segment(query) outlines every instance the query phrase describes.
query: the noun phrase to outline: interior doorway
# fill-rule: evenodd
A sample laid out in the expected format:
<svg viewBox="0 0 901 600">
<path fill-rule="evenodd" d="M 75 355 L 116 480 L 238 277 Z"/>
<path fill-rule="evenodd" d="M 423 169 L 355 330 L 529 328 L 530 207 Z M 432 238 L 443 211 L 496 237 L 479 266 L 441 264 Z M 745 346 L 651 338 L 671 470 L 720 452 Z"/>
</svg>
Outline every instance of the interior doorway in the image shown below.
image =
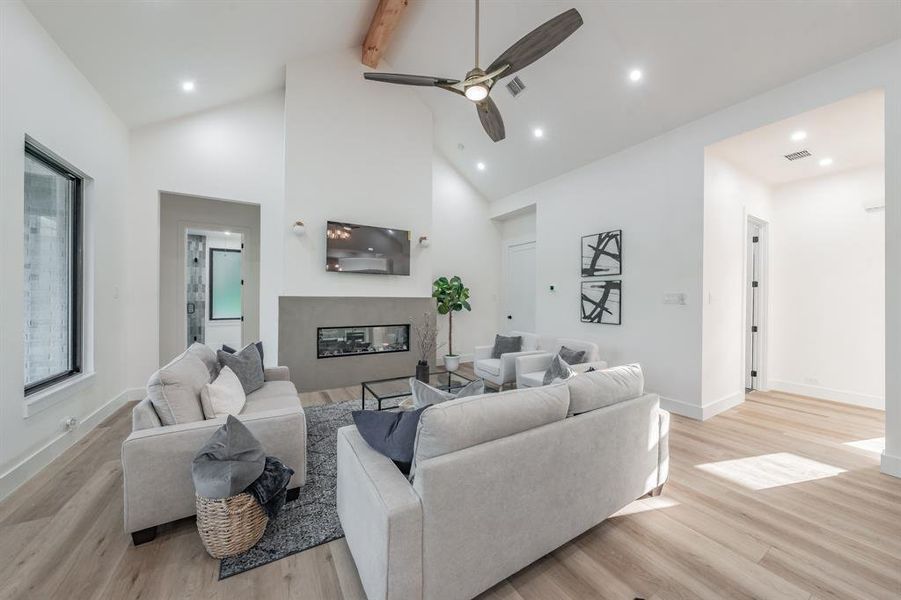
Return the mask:
<svg viewBox="0 0 901 600">
<path fill-rule="evenodd" d="M 240 347 L 259 340 L 260 306 L 260 209 L 259 205 L 163 192 L 160 196 L 159 361 L 162 366 L 195 341 L 204 343 L 215 350 L 223 346 Z"/>
<path fill-rule="evenodd" d="M 536 283 L 536 241 L 522 241 L 506 243 L 504 274 L 505 272 L 503 313 L 504 319 L 503 329 L 521 331 L 534 332 L 536 307 L 535 301 Z"/>
<path fill-rule="evenodd" d="M 225 345 L 235 348 L 240 347 L 243 337 L 243 290 L 244 286 L 243 265 L 243 235 L 237 232 L 187 229 L 185 241 L 186 248 L 185 291 L 186 347 L 196 342 L 208 345 L 212 348 L 219 348 Z"/>
<path fill-rule="evenodd" d="M 754 217 L 748 217 L 746 240 L 746 265 L 745 286 L 746 292 L 745 331 L 745 391 L 766 389 L 767 385 L 761 385 L 765 378 L 764 370 L 766 362 L 763 358 L 766 338 L 766 270 L 766 222 Z"/>
</svg>

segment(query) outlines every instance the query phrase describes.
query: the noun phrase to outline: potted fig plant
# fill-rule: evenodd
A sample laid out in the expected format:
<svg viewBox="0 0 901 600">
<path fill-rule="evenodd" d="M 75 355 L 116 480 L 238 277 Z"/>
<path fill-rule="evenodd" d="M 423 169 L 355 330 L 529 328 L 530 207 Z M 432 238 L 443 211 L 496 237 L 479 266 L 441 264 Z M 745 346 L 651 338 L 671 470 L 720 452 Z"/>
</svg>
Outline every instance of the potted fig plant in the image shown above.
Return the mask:
<svg viewBox="0 0 901 600">
<path fill-rule="evenodd" d="M 430 372 L 429 360 L 434 354 L 439 346 L 437 343 L 437 331 L 434 320 L 429 313 L 424 313 L 422 319 L 421 323 L 414 324 L 413 328 L 415 337 L 416 348 L 419 354 L 419 358 L 416 368 L 416 379 L 428 384 Z"/>
<path fill-rule="evenodd" d="M 459 368 L 459 355 L 454 353 L 452 345 L 453 328 L 452 319 L 453 313 L 464 310 L 471 311 L 471 307 L 468 301 L 470 296 L 470 289 L 465 287 L 460 277 L 455 275 L 450 278 L 441 276 L 433 282 L 433 291 L 432 295 L 436 300 L 438 314 L 448 315 L 448 335 L 447 354 L 443 357 L 446 371 L 453 372 Z"/>
</svg>

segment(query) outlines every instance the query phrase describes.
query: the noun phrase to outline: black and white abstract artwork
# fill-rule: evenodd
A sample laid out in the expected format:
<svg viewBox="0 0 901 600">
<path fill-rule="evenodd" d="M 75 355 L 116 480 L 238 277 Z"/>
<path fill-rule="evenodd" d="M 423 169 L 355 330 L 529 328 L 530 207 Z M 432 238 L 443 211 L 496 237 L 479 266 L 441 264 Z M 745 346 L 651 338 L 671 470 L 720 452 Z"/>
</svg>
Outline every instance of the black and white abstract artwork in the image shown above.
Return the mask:
<svg viewBox="0 0 901 600">
<path fill-rule="evenodd" d="M 597 281 L 583 281 L 581 287 L 581 321 L 587 323 L 621 325 L 622 280 L 599 280 Z"/>
<path fill-rule="evenodd" d="M 582 277 L 591 277 L 609 275 L 622 275 L 622 230 L 615 230 L 581 237 L 581 271 Z"/>
</svg>

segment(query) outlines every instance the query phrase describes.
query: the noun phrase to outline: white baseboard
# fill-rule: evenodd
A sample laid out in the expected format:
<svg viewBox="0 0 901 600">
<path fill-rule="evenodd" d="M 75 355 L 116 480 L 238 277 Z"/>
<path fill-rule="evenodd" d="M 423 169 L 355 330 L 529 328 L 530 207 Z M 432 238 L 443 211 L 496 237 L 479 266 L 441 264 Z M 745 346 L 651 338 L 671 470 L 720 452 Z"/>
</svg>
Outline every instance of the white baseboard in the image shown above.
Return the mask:
<svg viewBox="0 0 901 600">
<path fill-rule="evenodd" d="M 61 433 L 47 443 L 41 448 L 4 473 L 0 477 L 0 501 L 65 452 L 69 448 L 85 436 L 106 418 L 127 402 L 141 399 L 145 392 L 144 388 L 131 388 L 125 390 L 98 408 L 83 419 L 73 431 Z"/>
<path fill-rule="evenodd" d="M 882 473 L 899 478 L 901 478 L 901 457 L 890 455 L 884 451 L 881 455 L 881 464 L 880 469 Z"/>
<path fill-rule="evenodd" d="M 699 405 L 661 396 L 660 399 L 661 407 L 667 411 L 700 421 L 703 421 L 732 408 L 743 402 L 745 398 L 744 391 L 728 395 L 713 402 L 705 405 Z"/>
<path fill-rule="evenodd" d="M 702 420 L 706 420 L 714 416 L 724 412 L 742 403 L 745 399 L 745 393 L 742 389 L 741 391 L 730 394 L 719 399 L 702 406 Z"/>
<path fill-rule="evenodd" d="M 459 354 L 460 359 L 460 363 L 468 363 L 473 362 L 473 354 Z M 436 363 L 439 365 L 444 365 L 444 360 L 443 356 L 438 356 L 436 359 Z"/>
<path fill-rule="evenodd" d="M 701 407 L 697 405 L 674 399 L 660 396 L 660 407 L 669 412 L 697 420 L 702 420 L 702 416 Z"/>
<path fill-rule="evenodd" d="M 885 404 L 884 398 L 845 390 L 841 390 L 819 386 L 772 379 L 768 381 L 770 390 L 778 391 L 821 399 L 839 402 L 876 409 L 884 410 Z"/>
</svg>

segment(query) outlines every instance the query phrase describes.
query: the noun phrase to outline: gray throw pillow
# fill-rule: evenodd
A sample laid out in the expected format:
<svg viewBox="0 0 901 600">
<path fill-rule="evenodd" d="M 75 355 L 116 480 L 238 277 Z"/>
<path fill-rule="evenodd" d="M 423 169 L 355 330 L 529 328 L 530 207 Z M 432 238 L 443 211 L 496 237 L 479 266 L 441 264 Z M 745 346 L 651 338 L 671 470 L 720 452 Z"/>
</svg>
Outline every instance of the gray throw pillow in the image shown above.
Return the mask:
<svg viewBox="0 0 901 600">
<path fill-rule="evenodd" d="M 228 366 L 235 374 L 241 383 L 246 396 L 263 386 L 264 376 L 261 357 L 255 344 L 248 344 L 239 352 L 234 354 L 219 350 L 217 356 L 221 366 Z"/>
<path fill-rule="evenodd" d="M 264 365 L 264 353 L 262 340 L 255 343 L 255 344 L 259 352 L 261 361 Z M 238 351 L 226 344 L 223 344 L 221 350 L 222 350 L 231 354 L 234 354 Z"/>
<path fill-rule="evenodd" d="M 414 378 L 410 378 L 410 383 L 413 400 L 413 408 L 416 409 L 422 408 L 449 400 L 471 396 L 480 395 L 484 393 L 484 381 L 480 379 L 471 382 L 466 385 L 455 392 L 450 392 L 438 389 Z"/>
<path fill-rule="evenodd" d="M 492 352 L 492 358 L 500 358 L 502 354 L 509 353 L 520 352 L 522 348 L 522 336 L 508 336 L 496 335 L 494 346 Z"/>
<path fill-rule="evenodd" d="M 365 441 L 376 451 L 392 460 L 405 475 L 409 473 L 413 457 L 414 446 L 419 420 L 422 413 L 428 406 L 410 411 L 375 411 L 365 410 L 352 412 L 352 416 L 358 431 Z"/>
<path fill-rule="evenodd" d="M 569 365 L 579 364 L 583 362 L 585 357 L 586 351 L 578 351 L 562 346 L 557 354 Z"/>
<path fill-rule="evenodd" d="M 265 453 L 260 443 L 240 420 L 230 415 L 225 424 L 218 428 L 210 438 L 196 454 L 192 464 L 192 475 L 196 493 L 202 497 L 216 499 L 227 498 L 242 492 L 263 473 L 266 458 Z"/>
<path fill-rule="evenodd" d="M 543 385 L 548 385 L 558 379 L 561 380 L 566 380 L 575 375 L 575 373 L 563 359 L 559 355 L 554 357 L 549 367 L 546 371 L 543 378 Z"/>
</svg>

